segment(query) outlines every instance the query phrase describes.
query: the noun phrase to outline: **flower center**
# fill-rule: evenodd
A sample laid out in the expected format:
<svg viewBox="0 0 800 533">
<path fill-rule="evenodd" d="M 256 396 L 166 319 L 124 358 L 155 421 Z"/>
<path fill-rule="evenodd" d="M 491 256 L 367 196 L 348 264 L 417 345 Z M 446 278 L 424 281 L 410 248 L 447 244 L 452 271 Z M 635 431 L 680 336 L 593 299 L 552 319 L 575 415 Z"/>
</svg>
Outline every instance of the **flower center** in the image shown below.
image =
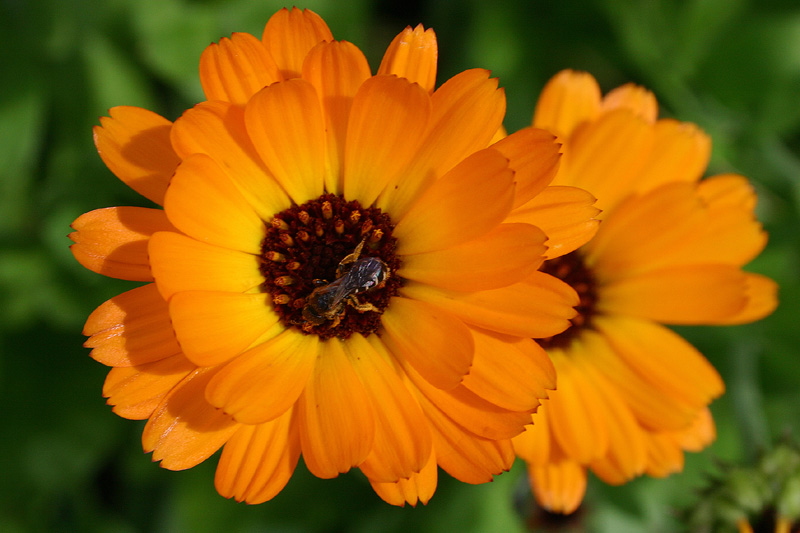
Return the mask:
<svg viewBox="0 0 800 533">
<path fill-rule="evenodd" d="M 575 309 L 578 313 L 571 321 L 571 326 L 560 334 L 544 339 L 536 339 L 544 349 L 552 348 L 565 348 L 579 335 L 582 329 L 591 327 L 592 318 L 595 314 L 596 294 L 596 284 L 590 269 L 586 267 L 582 257 L 576 250 L 561 257 L 546 261 L 541 268 L 542 271 L 558 278 L 570 285 L 577 293 L 580 300 Z"/>
<path fill-rule="evenodd" d="M 319 335 L 323 339 L 338 337 L 345 339 L 355 332 L 365 336 L 378 331 L 382 312 L 402 284 L 402 279 L 394 275 L 401 264 L 395 250 L 396 239 L 391 235 L 393 226 L 388 215 L 374 207 L 364 208 L 356 201 L 347 201 L 335 194 L 325 194 L 316 199 L 276 214 L 267 229 L 263 243 L 260 270 L 265 279 L 261 289 L 272 295 L 272 302 L 281 320 L 287 327 L 296 326 L 306 333 Z"/>
</svg>

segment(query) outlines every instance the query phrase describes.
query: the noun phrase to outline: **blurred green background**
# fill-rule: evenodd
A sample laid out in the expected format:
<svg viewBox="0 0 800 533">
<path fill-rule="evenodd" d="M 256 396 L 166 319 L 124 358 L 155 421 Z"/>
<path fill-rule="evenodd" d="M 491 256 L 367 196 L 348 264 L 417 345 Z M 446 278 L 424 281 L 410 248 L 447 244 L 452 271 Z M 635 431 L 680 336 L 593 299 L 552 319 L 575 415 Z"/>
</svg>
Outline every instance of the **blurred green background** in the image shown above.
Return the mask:
<svg viewBox="0 0 800 533">
<path fill-rule="evenodd" d="M 441 474 L 438 492 L 427 506 L 399 509 L 383 503 L 357 471 L 333 480 L 317 480 L 300 466 L 286 489 L 270 503 L 251 507 L 220 498 L 213 489 L 214 458 L 188 472 L 169 472 L 152 463 L 140 450 L 142 424 L 113 416 L 100 394 L 106 369 L 88 357 L 80 331 L 85 318 L 97 305 L 134 284 L 106 279 L 81 268 L 68 251 L 69 222 L 87 210 L 114 205 L 147 205 L 104 167 L 92 144 L 91 128 L 110 107 L 123 104 L 147 107 L 173 120 L 202 97 L 196 70 L 203 47 L 237 30 L 261 35 L 264 23 L 283 3 L 261 0 L 0 0 L 0 323 L 0 531 L 464 531 L 522 531 L 537 521 L 521 463 L 489 485 L 468 486 Z M 721 328 L 680 328 L 720 370 L 728 386 L 726 395 L 712 405 L 719 431 L 718 441 L 704 453 L 688 455 L 685 473 L 664 480 L 642 479 L 616 489 L 591 480 L 582 513 L 554 526 L 561 530 L 612 532 L 681 530 L 677 510 L 691 504 L 706 475 L 724 461 L 751 461 L 757 451 L 787 432 L 800 438 L 800 299 L 798 279 L 800 246 L 800 6 L 795 0 L 651 0 L 527 1 L 439 0 L 402 2 L 315 0 L 300 5 L 321 13 L 336 37 L 359 44 L 375 69 L 387 44 L 404 26 L 421 23 L 436 30 L 440 47 L 439 83 L 466 67 L 490 68 L 506 89 L 509 110 L 506 125 L 512 131 L 529 123 L 535 99 L 548 78 L 563 67 L 593 72 L 605 91 L 630 80 L 650 87 L 659 98 L 662 114 L 697 123 L 714 137 L 711 172 L 736 171 L 751 177 L 760 193 L 759 215 L 770 233 L 769 247 L 750 268 L 775 278 L 781 285 L 781 306 L 773 316 L 755 325 Z"/>
</svg>

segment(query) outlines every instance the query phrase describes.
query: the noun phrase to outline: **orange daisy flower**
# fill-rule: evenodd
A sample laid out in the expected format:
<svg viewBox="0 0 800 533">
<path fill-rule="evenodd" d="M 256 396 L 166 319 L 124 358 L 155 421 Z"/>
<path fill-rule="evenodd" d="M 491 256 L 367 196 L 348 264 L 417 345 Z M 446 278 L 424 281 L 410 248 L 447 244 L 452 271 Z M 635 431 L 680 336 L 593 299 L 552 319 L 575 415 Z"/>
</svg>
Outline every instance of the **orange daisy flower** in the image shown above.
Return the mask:
<svg viewBox="0 0 800 533">
<path fill-rule="evenodd" d="M 529 338 L 554 335 L 568 327 L 578 299 L 571 287 L 537 270 L 546 255 L 557 255 L 585 242 L 595 230 L 593 200 L 584 190 L 546 187 L 558 168 L 559 148 L 552 134 L 531 127 L 495 143 L 505 111 L 504 94 L 485 70 L 464 71 L 434 90 L 438 47 L 432 30 L 407 28 L 392 41 L 375 76 L 354 44 L 334 40 L 323 20 L 311 11 L 281 10 L 269 20 L 261 40 L 241 32 L 208 47 L 200 59 L 200 79 L 207 98 L 173 122 L 140 108 L 115 107 L 95 130 L 95 143 L 104 162 L 125 183 L 163 208 L 116 207 L 89 212 L 73 222 L 73 254 L 88 269 L 116 278 L 148 282 L 101 305 L 88 319 L 84 330 L 94 359 L 111 367 L 103 391 L 117 415 L 146 420 L 142 444 L 165 469 L 189 469 L 222 448 L 215 483 L 220 494 L 253 504 L 271 499 L 287 484 L 301 455 L 312 474 L 327 479 L 358 466 L 382 498 L 396 505 L 429 501 L 437 482 L 437 464 L 460 480 L 482 483 L 510 467 L 515 457 L 511 443 L 555 383 L 555 372 L 545 352 Z M 525 216 L 541 225 L 507 220 L 513 209 L 536 196 L 540 205 Z M 554 201 L 566 207 L 565 216 L 553 216 Z"/>
<path fill-rule="evenodd" d="M 583 499 L 588 468 L 606 483 L 621 484 L 641 474 L 661 477 L 683 469 L 683 451 L 699 451 L 715 438 L 715 428 L 707 405 L 725 389 L 718 373 L 696 349 L 662 324 L 737 324 L 757 320 L 771 313 L 776 305 L 776 285 L 765 277 L 740 270 L 766 245 L 766 235 L 754 216 L 755 194 L 745 177 L 728 174 L 701 179 L 710 157 L 710 139 L 694 125 L 667 119 L 658 120 L 655 96 L 642 88 L 627 84 L 602 97 L 595 79 L 587 74 L 564 70 L 547 83 L 536 108 L 533 125 L 553 131 L 564 145 L 562 163 L 553 184 L 581 186 L 597 197 L 602 221 L 595 238 L 576 251 L 545 263 L 542 269 L 574 286 L 581 299 L 571 329 L 542 342 L 558 371 L 558 388 L 541 407 L 535 423 L 513 441 L 517 454 L 527 462 L 531 486 L 540 505 L 553 512 L 571 513 Z"/>
</svg>

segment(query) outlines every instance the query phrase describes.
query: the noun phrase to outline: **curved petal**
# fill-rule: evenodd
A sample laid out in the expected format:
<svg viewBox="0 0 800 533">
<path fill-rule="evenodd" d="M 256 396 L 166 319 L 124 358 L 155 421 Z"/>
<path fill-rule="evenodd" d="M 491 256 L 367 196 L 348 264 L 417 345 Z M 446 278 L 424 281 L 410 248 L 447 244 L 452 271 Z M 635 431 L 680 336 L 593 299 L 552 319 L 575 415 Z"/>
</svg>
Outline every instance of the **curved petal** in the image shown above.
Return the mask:
<svg viewBox="0 0 800 533">
<path fill-rule="evenodd" d="M 541 399 L 548 397 L 548 390 L 556 389 L 556 372 L 548 355 L 540 346 L 530 339 L 520 339 L 472 328 L 472 332 L 475 343 L 475 356 L 469 374 L 464 378 L 463 385 L 475 394 L 500 407 L 514 411 L 529 411 L 538 407 Z"/>
<path fill-rule="evenodd" d="M 556 142 L 556 137 L 548 131 L 536 128 L 524 128 L 491 145 L 495 149 L 509 159 L 509 166 L 514 171 L 516 184 L 515 200 L 513 207 L 517 208 L 523 205 L 545 189 L 554 178 L 558 170 L 561 156 L 560 152 L 561 144 Z"/>
<path fill-rule="evenodd" d="M 382 323 L 385 330 L 384 342 L 391 352 L 398 358 L 409 363 L 421 374 L 424 379 L 440 389 L 451 389 L 459 384 L 467 373 L 472 362 L 474 347 L 472 337 L 468 329 L 461 320 L 433 305 L 407 298 L 393 297 L 382 316 Z"/>
<path fill-rule="evenodd" d="M 368 341 L 356 333 L 343 343 L 349 360 L 361 380 L 375 414 L 375 437 L 372 449 L 359 468 L 372 482 L 393 483 L 419 475 L 432 453 L 432 439 L 427 422 L 416 400 L 408 390 L 392 364 L 389 353 L 377 337 Z"/>
<path fill-rule="evenodd" d="M 535 272 L 524 281 L 499 289 L 470 293 L 464 293 L 439 289 L 411 282 L 407 283 L 401 290 L 402 295 L 434 304 L 452 313 L 468 324 L 513 336 L 531 338 L 545 338 L 560 333 L 570 326 L 569 320 L 577 314 L 573 307 L 579 303 L 577 295 L 570 286 L 554 277 L 541 272 Z"/>
<path fill-rule="evenodd" d="M 300 455 L 300 446 L 298 434 L 292 423 L 292 409 L 283 415 L 272 421 L 257 425 L 241 425 L 224 446 L 216 471 L 215 480 L 215 487 L 222 496 L 251 504 L 262 503 L 271 499 L 283 489 L 293 474 Z"/>
<path fill-rule="evenodd" d="M 656 99 L 652 92 L 642 87 L 631 83 L 627 83 L 610 91 L 603 97 L 601 108 L 604 111 L 608 111 L 621 108 L 627 109 L 633 112 L 649 123 L 655 123 L 658 116 L 658 104 Z"/>
<path fill-rule="evenodd" d="M 262 293 L 251 294 L 203 291 L 186 291 L 175 294 L 170 300 L 169 307 L 175 333 L 186 356 L 199 366 L 213 366 L 227 361 L 249 348 L 257 339 L 267 340 L 275 336 L 285 328 L 268 300 L 269 295 Z"/>
<path fill-rule="evenodd" d="M 556 368 L 558 377 L 558 389 L 550 393 L 550 400 L 546 403 L 548 419 L 555 440 L 568 457 L 582 464 L 586 464 L 605 455 L 609 446 L 609 428 L 605 425 L 606 414 L 604 410 L 607 406 L 601 393 L 592 379 L 586 376 L 585 363 L 553 349 L 550 353 Z"/>
<path fill-rule="evenodd" d="M 525 426 L 525 430 L 520 434 L 512 438 L 512 442 L 516 455 L 530 465 L 544 466 L 550 463 L 555 463 L 564 455 L 553 440 L 552 432 L 548 422 L 548 417 L 545 413 L 548 402 L 544 402 L 533 416 L 533 423 Z"/>
<path fill-rule="evenodd" d="M 650 476 L 660 478 L 666 477 L 672 474 L 682 471 L 684 466 L 684 453 L 668 433 L 645 433 L 643 437 L 647 440 L 648 462 L 645 472 Z"/>
<path fill-rule="evenodd" d="M 437 463 L 450 475 L 463 482 L 477 484 L 492 481 L 494 476 L 510 469 L 515 457 L 510 441 L 482 438 L 466 430 L 446 415 L 432 402 L 423 395 L 419 397 L 421 406 L 431 424 Z"/>
<path fill-rule="evenodd" d="M 178 229 L 201 242 L 254 254 L 260 253 L 262 242 L 266 233 L 264 221 L 259 217 L 223 171 L 211 158 L 203 154 L 194 154 L 185 159 L 177 169 L 165 197 L 165 211 L 169 219 Z"/>
<path fill-rule="evenodd" d="M 539 228 L 526 224 L 501 224 L 487 234 L 462 244 L 441 250 L 405 256 L 401 267 L 396 273 L 403 278 L 458 291 L 476 291 L 500 288 L 521 280 L 537 270 L 543 261 L 546 250 L 544 243 L 547 237 Z"/>
<path fill-rule="evenodd" d="M 304 461 L 311 472 L 319 478 L 332 478 L 362 463 L 371 451 L 375 437 L 375 413 L 369 397 L 343 348 L 343 342 L 336 339 L 329 339 L 319 345 L 319 354 L 311 377 L 297 404 L 297 418 Z"/>
<path fill-rule="evenodd" d="M 107 403 L 113 407 L 113 412 L 124 418 L 138 420 L 147 419 L 152 415 L 167 393 L 197 367 L 185 357 L 179 353 L 150 363 L 134 366 L 112 368 L 107 375 L 103 388 L 103 396 L 108 398 Z"/>
<path fill-rule="evenodd" d="M 258 258 L 254 255 L 202 243 L 189 237 L 173 232 L 158 232 L 151 237 L 148 248 L 151 263 L 156 283 L 163 297 L 167 299 L 177 292 L 188 290 L 215 290 L 231 292 L 245 292 L 263 283 L 263 277 L 259 271 Z"/>
<path fill-rule="evenodd" d="M 597 316 L 595 320 L 595 326 L 606 338 L 620 358 L 639 375 L 651 381 L 658 390 L 662 390 L 674 397 L 683 398 L 686 403 L 697 406 L 704 406 L 724 391 L 724 385 L 719 375 L 713 367 L 697 350 L 681 337 L 665 327 L 643 320 L 619 317 L 610 318 Z"/>
<path fill-rule="evenodd" d="M 430 99 L 421 87 L 404 79 L 391 76 L 376 76 L 366 81 L 357 93 L 350 116 L 345 154 L 344 194 L 347 199 L 357 199 L 363 205 L 371 205 L 389 182 L 395 181 L 410 163 L 422 142 L 431 111 Z"/>
<path fill-rule="evenodd" d="M 711 138 L 692 123 L 683 123 L 669 119 L 662 119 L 655 123 L 654 132 L 655 137 L 654 144 L 655 148 L 651 153 L 644 166 L 640 171 L 634 188 L 631 192 L 645 192 L 664 184 L 677 181 L 692 182 L 698 181 L 705 171 L 711 155 Z"/>
<path fill-rule="evenodd" d="M 300 76 L 305 57 L 316 44 L 322 41 L 332 41 L 333 37 L 328 27 L 322 18 L 311 10 L 292 7 L 291 10 L 284 8 L 275 13 L 266 24 L 262 37 L 262 41 L 277 64 L 283 76 L 287 79 Z"/>
<path fill-rule="evenodd" d="M 270 220 L 277 213 L 289 207 L 291 203 L 286 193 L 272 176 L 258 155 L 246 131 L 244 113 L 244 109 L 226 102 L 216 101 L 200 103 L 184 113 L 173 125 L 171 139 L 176 151 L 185 159 L 195 153 L 205 153 L 215 160 L 263 220 Z"/>
<path fill-rule="evenodd" d="M 427 382 L 412 368 L 408 365 L 404 365 L 404 370 L 415 387 L 450 420 L 466 431 L 477 437 L 495 440 L 509 439 L 521 433 L 525 425 L 530 423 L 530 410 L 524 411 L 514 411 L 500 407 L 479 396 L 461 385 L 447 391 L 439 389 Z"/>
<path fill-rule="evenodd" d="M 550 513 L 571 514 L 580 506 L 586 491 L 587 477 L 585 468 L 575 461 L 565 460 L 558 462 L 554 462 L 539 466 L 529 464 L 527 469 L 531 487 L 538 503 Z"/>
<path fill-rule="evenodd" d="M 142 436 L 142 441 L 145 452 L 153 452 L 153 461 L 160 461 L 162 467 L 172 470 L 183 470 L 197 465 L 215 453 L 233 434 L 239 426 L 231 417 L 208 403 L 204 398 L 203 391 L 214 374 L 214 369 L 199 369 L 189 375 L 178 385 L 169 392 L 145 425 Z"/>
<path fill-rule="evenodd" d="M 361 86 L 370 76 L 370 69 L 364 54 L 353 43 L 333 41 L 320 43 L 310 51 L 303 64 L 303 78 L 312 84 L 320 98 L 326 127 L 326 141 L 327 145 L 324 183 L 326 192 L 341 194 L 345 186 L 342 182 L 345 171 L 345 152 L 348 124 L 355 95 Z M 350 200 L 355 198 L 347 196 Z"/>
<path fill-rule="evenodd" d="M 432 111 L 428 131 L 411 165 L 399 176 L 388 184 L 384 192 L 378 199 L 377 206 L 399 220 L 434 180 L 443 175 L 474 152 L 487 146 L 501 125 L 505 110 L 505 97 L 502 89 L 497 90 L 497 79 L 489 79 L 489 72 L 481 69 L 472 69 L 456 75 L 434 92 L 431 99 Z"/>
<path fill-rule="evenodd" d="M 647 375 L 639 373 L 625 362 L 602 335 L 592 330 L 581 331 L 580 351 L 585 354 L 584 360 L 613 385 L 614 394 L 623 398 L 626 404 L 644 427 L 656 431 L 678 430 L 684 428 L 696 415 L 697 409 L 705 406 L 707 402 L 695 403 L 688 401 L 683 395 L 677 394 L 674 388 L 661 388 L 661 383 Z"/>
<path fill-rule="evenodd" d="M 755 190 L 746 177 L 735 174 L 720 174 L 703 179 L 698 183 L 697 192 L 709 206 L 722 210 L 726 208 L 734 208 L 751 212 L 755 209 L 757 202 L 757 196 Z"/>
<path fill-rule="evenodd" d="M 213 43 L 207 47 L 201 55 L 199 69 L 201 85 L 207 100 L 220 100 L 243 106 L 253 95 L 264 87 L 283 79 L 277 65 L 260 40 L 247 33 L 233 33 L 230 39 L 226 38 L 221 39 L 219 44 Z"/>
<path fill-rule="evenodd" d="M 175 229 L 161 210 L 137 207 L 113 207 L 91 211 L 80 216 L 70 225 L 75 231 L 69 234 L 69 238 L 75 243 L 70 247 L 73 254 L 80 264 L 95 272 L 114 278 L 135 281 L 153 281 L 147 251 L 148 240 L 155 232 Z"/>
<path fill-rule="evenodd" d="M 407 79 L 418 84 L 430 94 L 434 92 L 437 71 L 438 49 L 437 40 L 433 29 L 424 29 L 421 23 L 414 28 L 407 27 L 395 37 L 386 50 L 378 70 L 378 74 L 393 74 Z"/>
<path fill-rule="evenodd" d="M 398 506 L 404 506 L 406 502 L 415 507 L 418 502 L 427 504 L 435 491 L 438 480 L 438 466 L 432 449 L 430 456 L 421 472 L 412 474 L 409 478 L 390 483 L 369 480 L 374 491 L 386 502 Z"/>
<path fill-rule="evenodd" d="M 627 279 L 623 279 L 598 287 L 597 310 L 608 314 L 638 317 L 671 324 L 718 324 L 741 312 L 747 306 L 747 279 L 744 273 L 735 266 L 708 264 L 707 265 L 681 266 L 642 273 Z"/>
<path fill-rule="evenodd" d="M 566 146 L 559 173 L 552 184 L 557 185 L 570 185 L 584 188 L 598 199 L 597 206 L 607 214 L 623 199 L 627 196 L 637 183 L 639 173 L 647 161 L 653 148 L 655 139 L 655 127 L 625 109 L 618 109 L 600 116 L 597 120 L 587 123 L 576 131 Z"/>
<path fill-rule="evenodd" d="M 206 397 L 210 403 L 233 416 L 237 421 L 247 424 L 259 424 L 275 419 L 287 411 L 298 399 L 306 385 L 317 361 L 319 348 L 318 337 L 304 335 L 292 330 L 287 331 L 243 353 L 226 364 L 213 378 L 206 389 Z"/>
<path fill-rule="evenodd" d="M 569 137 L 578 125 L 585 121 L 594 119 L 600 113 L 601 95 L 600 88 L 595 79 L 588 73 L 569 70 L 563 70 L 548 81 L 541 93 L 536 105 L 533 121 L 533 126 L 551 131 L 560 137 Z"/>
<path fill-rule="evenodd" d="M 744 308 L 734 315 L 720 321 L 721 324 L 733 325 L 744 324 L 759 320 L 769 315 L 777 308 L 778 302 L 777 296 L 779 287 L 776 282 L 771 279 L 761 275 L 745 272 L 747 303 Z"/>
<path fill-rule="evenodd" d="M 690 425 L 677 432 L 672 432 L 672 437 L 684 451 L 698 452 L 711 444 L 716 439 L 716 428 L 710 411 L 707 407 L 699 411 Z"/>
<path fill-rule="evenodd" d="M 154 284 L 149 284 L 121 294 L 105 302 L 89 315 L 82 333 L 90 337 L 83 346 L 92 348 L 91 357 L 104 365 L 118 367 L 126 367 L 154 362 L 181 353 L 181 348 L 176 339 L 166 303 Z"/>
<path fill-rule="evenodd" d="M 128 106 L 120 106 L 109 109 L 109 116 L 100 118 L 101 125 L 93 128 L 95 145 L 101 158 L 109 169 L 121 180 L 141 195 L 160 205 L 172 174 L 179 163 L 179 159 L 171 147 L 169 138 L 172 122 L 150 111 L 141 108 Z"/>
<path fill-rule="evenodd" d="M 487 149 L 473 154 L 433 184 L 396 225 L 392 235 L 397 238 L 397 254 L 408 255 L 445 249 L 468 241 L 485 234 L 503 221 L 510 211 L 514 196 L 513 173 L 508 166 L 508 160 L 495 150 Z"/>
<path fill-rule="evenodd" d="M 558 186 L 548 186 L 526 204 L 513 210 L 505 222 L 522 222 L 535 225 L 545 232 L 547 239 L 547 249 L 545 255 L 547 259 L 563 256 L 577 249 L 591 240 L 599 229 L 599 221 L 596 217 L 601 212 L 594 206 L 595 198 L 585 190 L 576 187 Z"/>
<path fill-rule="evenodd" d="M 245 109 L 245 125 L 256 150 L 270 171 L 296 204 L 301 204 L 322 194 L 323 188 L 325 157 L 325 124 L 319 98 L 313 85 L 300 78 L 274 84 L 264 89 L 252 97 Z"/>
</svg>

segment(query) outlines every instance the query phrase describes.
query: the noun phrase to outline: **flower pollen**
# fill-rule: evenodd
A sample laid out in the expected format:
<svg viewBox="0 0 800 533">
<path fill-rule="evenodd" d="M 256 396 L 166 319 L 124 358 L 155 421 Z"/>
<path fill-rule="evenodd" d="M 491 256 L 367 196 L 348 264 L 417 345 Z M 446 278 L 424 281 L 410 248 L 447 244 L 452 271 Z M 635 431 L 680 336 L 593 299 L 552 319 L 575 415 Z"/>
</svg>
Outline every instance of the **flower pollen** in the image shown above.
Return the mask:
<svg viewBox="0 0 800 533">
<path fill-rule="evenodd" d="M 542 271 L 564 281 L 576 291 L 579 297 L 579 303 L 575 308 L 578 314 L 570 320 L 572 325 L 565 331 L 555 336 L 536 340 L 545 349 L 554 348 L 565 348 L 570 344 L 571 340 L 579 335 L 582 329 L 591 327 L 592 319 L 595 314 L 595 305 L 597 300 L 596 285 L 592 272 L 586 265 L 582 257 L 576 250 L 563 256 L 546 261 L 541 268 Z"/>
<path fill-rule="evenodd" d="M 260 270 L 265 279 L 261 289 L 272 295 L 273 306 L 286 327 L 296 326 L 305 333 L 318 335 L 323 339 L 335 337 L 346 339 L 356 332 L 365 336 L 378 332 L 381 315 L 392 296 L 396 295 L 402 283 L 402 279 L 392 274 L 399 269 L 400 261 L 395 252 L 396 239 L 392 235 L 393 226 L 388 215 L 376 207 L 364 208 L 356 201 L 348 201 L 334 194 L 325 194 L 318 198 L 276 214 L 268 226 L 262 246 Z M 308 301 L 313 291 L 324 287 L 347 275 L 347 261 L 352 261 L 361 243 L 358 258 L 376 257 L 382 261 L 388 276 L 377 288 L 362 291 L 348 290 L 341 281 L 344 297 L 331 302 L 327 300 L 325 309 L 318 308 L 321 304 Z M 304 312 L 309 305 L 316 314 L 326 309 L 335 310 L 333 318 L 310 322 Z"/>
</svg>

